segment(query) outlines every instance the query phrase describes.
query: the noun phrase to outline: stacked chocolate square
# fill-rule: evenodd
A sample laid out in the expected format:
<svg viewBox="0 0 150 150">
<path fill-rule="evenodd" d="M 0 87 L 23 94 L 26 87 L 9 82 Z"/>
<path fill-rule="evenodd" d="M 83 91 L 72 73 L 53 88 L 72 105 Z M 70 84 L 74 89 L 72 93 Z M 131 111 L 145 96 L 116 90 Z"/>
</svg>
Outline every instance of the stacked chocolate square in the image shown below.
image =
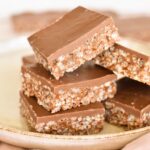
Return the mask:
<svg viewBox="0 0 150 150">
<path fill-rule="evenodd" d="M 144 77 L 139 74 L 139 70 L 129 72 L 125 73 L 122 74 L 132 77 L 149 84 L 150 79 L 149 75 L 150 71 L 149 66 L 148 59 L 141 59 L 141 55 L 134 55 L 139 57 L 139 59 L 129 58 L 132 57 L 132 49 L 130 54 L 130 50 L 114 43 L 118 42 L 118 32 L 111 17 L 110 17 L 94 12 L 82 7 L 78 7 L 61 18 L 53 24 L 34 34 L 28 39 L 36 56 L 28 56 L 23 58 L 22 73 L 22 92 L 20 93 L 21 101 L 21 111 L 32 128 L 39 132 L 58 134 L 92 134 L 100 132 L 103 126 L 105 115 L 108 121 L 112 123 L 121 124 L 122 118 L 126 118 L 126 125 L 128 125 L 128 115 L 120 115 L 120 110 L 124 110 L 125 114 L 126 109 L 120 108 L 124 102 L 122 95 L 126 97 L 126 90 L 131 90 L 126 87 L 120 89 L 115 98 L 114 96 L 117 90 L 116 82 L 117 76 L 112 72 L 102 67 L 103 66 L 109 69 L 120 73 L 121 75 L 120 69 L 124 68 L 123 63 L 127 62 L 133 68 L 132 59 L 137 60 L 136 65 L 137 63 L 141 64 L 140 59 L 143 63 L 142 67 L 145 77 Z M 147 97 L 147 101 L 149 102 L 150 92 L 149 86 L 133 81 L 128 81 L 128 79 L 124 79 L 117 81 L 120 87 L 125 86 L 129 86 L 128 82 L 136 82 L 132 83 L 141 87 L 136 89 L 144 95 L 142 98 Z M 138 75 L 135 78 L 134 73 L 138 71 Z M 147 102 L 145 105 L 142 105 L 142 109 L 147 106 Z M 134 95 L 130 91 L 130 95 Z M 95 63 L 100 65 L 102 66 L 95 65 Z M 105 111 L 104 105 L 106 108 L 106 114 Z M 131 88 L 135 89 L 133 85 Z M 143 86 L 142 90 L 139 89 Z"/>
<path fill-rule="evenodd" d="M 102 66 L 111 70 L 120 75 L 123 75 L 125 78 L 122 79 L 117 81 L 118 88 L 117 89 L 117 93 L 114 98 L 108 100 L 104 102 L 104 103 L 106 110 L 106 120 L 111 123 L 118 125 L 128 126 L 128 129 L 137 128 L 150 125 L 150 57 L 149 53 L 150 54 L 149 50 L 140 49 L 136 49 L 136 51 L 118 44 L 116 44 L 113 46 L 108 50 L 104 52 L 94 59 L 95 63 L 98 65 Z"/>
</svg>

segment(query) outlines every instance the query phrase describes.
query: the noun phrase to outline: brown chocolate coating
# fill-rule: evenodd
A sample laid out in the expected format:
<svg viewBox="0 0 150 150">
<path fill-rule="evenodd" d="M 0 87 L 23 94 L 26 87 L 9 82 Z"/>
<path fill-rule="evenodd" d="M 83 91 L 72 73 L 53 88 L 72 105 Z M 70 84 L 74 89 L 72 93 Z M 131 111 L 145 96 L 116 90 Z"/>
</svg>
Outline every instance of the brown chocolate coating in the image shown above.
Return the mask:
<svg viewBox="0 0 150 150">
<path fill-rule="evenodd" d="M 118 90 L 116 96 L 113 98 L 109 100 L 117 105 L 115 106 L 119 106 L 125 109 L 127 113 L 128 112 L 133 113 L 133 114 L 138 115 L 142 114 L 147 111 L 150 112 L 150 86 L 144 84 L 137 81 L 132 80 L 127 78 L 120 79 L 122 80 L 117 81 L 118 86 Z"/>
<path fill-rule="evenodd" d="M 146 61 L 150 61 L 150 55 L 142 54 L 142 50 L 141 48 L 141 52 L 138 50 L 129 48 L 124 46 L 117 43 L 117 44 L 114 45 L 115 49 L 120 49 L 131 54 L 132 55 L 133 53 L 133 55 L 138 57 L 136 58 L 141 58 Z"/>
<path fill-rule="evenodd" d="M 50 73 L 44 69 L 42 65 L 38 64 L 34 61 L 34 56 L 26 56 L 28 57 L 24 57 L 23 60 L 22 72 L 30 72 L 30 74 L 36 78 L 40 78 L 41 79 L 43 83 L 47 84 L 47 85 L 52 87 L 54 91 L 56 91 L 60 89 L 68 89 L 76 87 L 86 87 L 100 85 L 106 82 L 116 80 L 116 75 L 115 75 L 110 71 L 104 68 L 93 64 L 92 62 L 86 63 L 73 72 L 71 73 L 66 73 L 64 77 L 63 77 L 59 80 L 55 80 L 51 74 L 50 76 Z"/>
<path fill-rule="evenodd" d="M 78 117 L 78 116 L 82 117 L 87 116 L 92 116 L 98 114 L 104 114 L 105 112 L 105 110 L 103 106 L 100 102 L 98 102 L 84 106 L 79 107 L 74 109 L 63 111 L 61 111 L 57 113 L 53 114 L 46 110 L 41 106 L 37 104 L 37 101 L 35 97 L 29 97 L 25 96 L 22 92 L 20 92 L 21 100 L 27 109 L 29 110 L 30 114 L 36 123 L 45 122 L 45 123 L 49 121 L 53 121 L 66 117 Z"/>
<path fill-rule="evenodd" d="M 67 14 L 59 20 L 50 26 L 34 34 L 28 38 L 29 42 L 35 51 L 38 51 L 42 56 L 46 58 L 50 61 L 57 58 L 61 55 L 64 55 L 72 51 L 79 46 L 87 41 L 88 37 L 89 38 L 97 32 L 103 32 L 100 30 L 103 30 L 105 26 L 110 25 L 114 25 L 112 18 L 89 10 L 82 7 L 77 7 L 77 8 Z"/>
</svg>

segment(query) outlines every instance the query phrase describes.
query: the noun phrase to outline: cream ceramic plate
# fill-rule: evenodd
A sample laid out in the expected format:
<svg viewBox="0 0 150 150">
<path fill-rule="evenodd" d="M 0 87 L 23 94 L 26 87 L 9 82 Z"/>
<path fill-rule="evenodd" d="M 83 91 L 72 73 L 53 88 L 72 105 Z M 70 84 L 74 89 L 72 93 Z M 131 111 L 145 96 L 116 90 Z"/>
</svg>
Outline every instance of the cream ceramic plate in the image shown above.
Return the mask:
<svg viewBox="0 0 150 150">
<path fill-rule="evenodd" d="M 95 135 L 83 136 L 70 136 L 52 135 L 30 132 L 25 122 L 20 115 L 19 110 L 19 92 L 21 80 L 20 79 L 21 56 L 29 53 L 29 50 L 18 50 L 4 54 L 0 56 L 0 141 L 2 141 L 19 146 L 31 148 L 51 149 L 56 150 L 60 150 L 58 149 L 64 150 L 68 149 L 72 150 L 79 149 L 85 150 L 105 149 L 109 150 L 114 149 L 118 149 L 122 147 L 129 142 L 146 133 L 150 131 L 150 127 L 147 127 L 135 130 L 125 131 L 121 128 L 107 124 L 105 126 L 103 130 L 100 134 Z"/>
</svg>

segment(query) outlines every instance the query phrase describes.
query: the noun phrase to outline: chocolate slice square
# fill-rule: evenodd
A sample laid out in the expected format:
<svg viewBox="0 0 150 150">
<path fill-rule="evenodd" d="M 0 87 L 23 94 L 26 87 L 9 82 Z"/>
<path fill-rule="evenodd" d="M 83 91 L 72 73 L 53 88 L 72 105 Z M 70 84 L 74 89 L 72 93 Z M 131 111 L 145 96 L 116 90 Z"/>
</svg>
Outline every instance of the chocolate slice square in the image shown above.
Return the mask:
<svg viewBox="0 0 150 150">
<path fill-rule="evenodd" d="M 142 50 L 137 49 L 135 50 L 131 49 L 119 44 L 116 44 L 108 50 L 104 52 L 95 58 L 95 63 L 113 71 L 116 73 L 130 78 L 147 84 L 150 85 L 150 51 L 148 50 L 140 49 Z"/>
<path fill-rule="evenodd" d="M 113 45 L 117 41 L 118 37 L 118 32 L 111 17 L 91 11 L 85 8 L 81 7 L 77 7 L 77 8 L 68 13 L 63 17 L 53 24 L 34 34 L 28 38 L 29 42 L 33 49 L 35 53 L 37 62 L 43 65 L 46 69 L 50 71 L 51 73 L 57 80 L 64 75 L 65 72 L 72 72 L 87 61 L 88 61 L 94 58 L 103 51 L 107 49 Z"/>
<path fill-rule="evenodd" d="M 82 106 L 78 108 L 65 111 L 62 111 L 55 114 L 52 114 L 37 104 L 36 99 L 35 97 L 29 97 L 25 96 L 21 91 L 20 95 L 21 111 L 22 114 L 26 119 L 30 126 L 38 132 L 54 134 L 70 134 L 74 135 L 81 134 L 79 135 L 86 134 L 92 134 L 99 133 L 103 127 L 105 110 L 102 104 L 97 102 L 97 103 L 86 105 L 88 106 Z"/>
<path fill-rule="evenodd" d="M 150 125 L 150 86 L 144 84 L 137 81 L 132 80 L 127 78 L 123 78 L 125 79 L 122 79 L 117 82 L 118 88 L 117 93 L 115 97 L 104 102 L 106 110 L 106 120 L 110 122 L 111 123 L 118 125 L 122 125 L 127 126 L 130 130 L 130 128 L 134 128 L 146 126 Z"/>
<path fill-rule="evenodd" d="M 66 75 L 59 80 L 54 79 L 53 76 L 50 75 L 48 71 L 44 69 L 42 65 L 36 63 L 33 56 L 28 56 L 23 58 L 22 75 L 22 90 L 27 97 L 34 96 L 37 98 L 38 104 L 42 105 L 43 107 L 52 113 L 55 113 L 61 110 L 65 110 L 74 108 L 79 107 L 83 105 L 87 105 L 91 103 L 100 102 L 108 98 L 112 98 L 115 95 L 116 91 L 116 75 L 115 75 L 110 71 L 102 67 L 97 66 L 95 65 L 91 62 L 89 62 L 80 67 L 75 71 L 72 73 L 66 73 Z"/>
</svg>

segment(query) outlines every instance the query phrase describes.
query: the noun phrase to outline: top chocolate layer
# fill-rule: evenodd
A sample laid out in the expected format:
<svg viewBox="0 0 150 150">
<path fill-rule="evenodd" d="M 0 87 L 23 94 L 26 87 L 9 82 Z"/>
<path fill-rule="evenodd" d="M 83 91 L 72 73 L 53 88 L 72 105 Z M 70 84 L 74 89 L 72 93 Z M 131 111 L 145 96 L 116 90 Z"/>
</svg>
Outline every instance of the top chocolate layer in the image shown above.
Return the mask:
<svg viewBox="0 0 150 150">
<path fill-rule="evenodd" d="M 100 85 L 110 81 L 116 80 L 116 75 L 115 75 L 110 71 L 104 68 L 93 64 L 92 62 L 86 63 L 73 72 L 71 73 L 66 73 L 66 75 L 59 80 L 54 79 L 52 75 L 48 74 L 50 73 L 44 69 L 42 65 L 36 63 L 34 59 L 34 56 L 28 56 L 23 58 L 23 63 L 22 72 L 28 72 L 38 79 L 39 78 L 44 80 L 42 81 L 46 84 L 50 84 L 54 91 L 56 91 L 60 89 L 68 89 L 76 87 L 86 87 Z"/>
<path fill-rule="evenodd" d="M 81 45 L 87 41 L 88 37 L 90 37 L 95 34 L 93 33 L 100 32 L 104 29 L 105 26 L 110 25 L 114 25 L 112 18 L 95 12 L 89 10 L 82 7 L 77 7 L 77 8 L 67 14 L 59 20 L 50 26 L 34 34 L 28 38 L 29 41 L 34 50 L 38 51 L 42 56 L 49 59 L 50 60 L 56 59 L 58 57 L 63 54 L 67 54 L 68 53 L 78 47 L 77 46 L 77 45 Z"/>
<path fill-rule="evenodd" d="M 138 57 L 138 58 L 142 58 L 144 60 L 148 61 L 149 60 L 150 62 L 150 50 L 146 50 L 147 51 L 143 52 L 145 50 L 142 49 L 140 49 L 136 48 L 138 49 L 133 49 L 126 47 L 128 46 L 122 46 L 124 45 L 118 43 L 116 44 L 115 44 L 114 48 L 116 49 L 120 49 L 124 51 L 134 55 Z"/>
<path fill-rule="evenodd" d="M 116 96 L 113 98 L 109 100 L 112 101 L 117 104 L 117 106 L 119 105 L 129 111 L 126 112 L 133 112 L 133 113 L 138 115 L 143 113 L 147 111 L 147 109 L 150 113 L 150 86 L 144 84 L 137 81 L 132 80 L 127 78 L 123 78 L 125 79 L 122 79 L 117 82 L 118 84 L 118 90 Z"/>
<path fill-rule="evenodd" d="M 30 114 L 36 123 L 52 121 L 60 119 L 66 117 L 77 117 L 92 116 L 97 114 L 101 114 L 103 115 L 105 111 L 103 105 L 99 102 L 98 102 L 84 106 L 79 107 L 74 109 L 63 111 L 61 111 L 55 114 L 53 114 L 46 110 L 44 108 L 37 104 L 37 101 L 35 97 L 28 97 L 26 96 L 22 93 L 20 93 L 21 97 L 21 103 L 25 105 L 24 107 L 26 107 L 30 113 Z"/>
</svg>

